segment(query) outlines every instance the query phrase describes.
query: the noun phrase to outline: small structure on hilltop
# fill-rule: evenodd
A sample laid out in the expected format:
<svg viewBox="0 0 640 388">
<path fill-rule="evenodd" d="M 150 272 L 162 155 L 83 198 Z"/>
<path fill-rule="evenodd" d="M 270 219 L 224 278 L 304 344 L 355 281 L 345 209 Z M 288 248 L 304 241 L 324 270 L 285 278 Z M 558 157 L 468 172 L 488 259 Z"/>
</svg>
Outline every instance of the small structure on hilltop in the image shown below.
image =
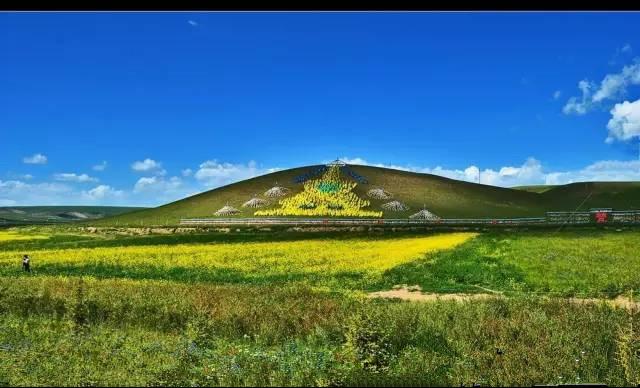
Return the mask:
<svg viewBox="0 0 640 388">
<path fill-rule="evenodd" d="M 404 211 L 409 209 L 409 207 L 401 202 L 400 202 L 396 200 L 384 204 L 381 206 L 384 210 L 395 211 Z"/>
<path fill-rule="evenodd" d="M 367 195 L 372 198 L 377 199 L 388 199 L 392 198 L 392 194 L 388 192 L 381 188 L 375 188 L 377 189 L 372 189 L 367 192 Z"/>
<path fill-rule="evenodd" d="M 229 205 L 226 205 L 214 213 L 214 215 L 219 216 L 225 216 L 234 215 L 239 213 L 241 212 L 237 209 Z"/>
<path fill-rule="evenodd" d="M 440 217 L 428 211 L 424 206 L 423 209 L 409 217 L 411 219 L 416 219 L 432 221 L 436 221 L 440 220 Z"/>
<path fill-rule="evenodd" d="M 257 195 L 243 204 L 242 207 L 259 208 L 268 205 L 268 201 L 265 200 L 257 197 Z"/>
<path fill-rule="evenodd" d="M 289 194 L 290 190 L 287 188 L 280 186 L 279 187 L 276 181 L 276 185 L 265 192 L 264 195 L 267 197 L 273 198 L 285 196 L 285 195 Z"/>
</svg>

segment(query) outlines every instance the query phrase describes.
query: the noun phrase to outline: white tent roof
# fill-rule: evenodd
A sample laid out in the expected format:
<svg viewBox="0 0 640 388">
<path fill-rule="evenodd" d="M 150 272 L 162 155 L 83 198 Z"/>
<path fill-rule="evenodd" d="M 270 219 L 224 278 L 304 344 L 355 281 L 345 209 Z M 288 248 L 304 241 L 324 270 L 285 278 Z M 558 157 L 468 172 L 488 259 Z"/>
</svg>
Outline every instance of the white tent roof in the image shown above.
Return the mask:
<svg viewBox="0 0 640 388">
<path fill-rule="evenodd" d="M 279 186 L 275 186 L 265 192 L 264 195 L 268 197 L 278 197 L 287 195 L 289 193 L 289 189 L 284 187 Z"/>
<path fill-rule="evenodd" d="M 410 216 L 411 219 L 415 219 L 434 220 L 438 220 L 441 218 L 425 209 L 424 209 Z"/>
<path fill-rule="evenodd" d="M 220 209 L 214 213 L 214 214 L 218 216 L 223 215 L 231 215 L 240 213 L 240 211 L 232 206 L 226 205 Z"/>
<path fill-rule="evenodd" d="M 379 199 L 388 199 L 392 198 L 392 194 L 388 192 L 381 188 L 375 188 L 377 189 L 372 189 L 367 192 L 367 195 L 372 198 Z"/>
<path fill-rule="evenodd" d="M 383 204 L 381 207 L 386 210 L 397 211 L 402 211 L 407 210 L 410 208 L 404 204 L 403 203 L 396 200 L 397 201 L 393 201 Z"/>
<path fill-rule="evenodd" d="M 243 204 L 242 207 L 247 207 L 256 208 L 260 207 L 265 206 L 269 203 L 265 200 L 257 197 L 254 197 Z"/>
</svg>

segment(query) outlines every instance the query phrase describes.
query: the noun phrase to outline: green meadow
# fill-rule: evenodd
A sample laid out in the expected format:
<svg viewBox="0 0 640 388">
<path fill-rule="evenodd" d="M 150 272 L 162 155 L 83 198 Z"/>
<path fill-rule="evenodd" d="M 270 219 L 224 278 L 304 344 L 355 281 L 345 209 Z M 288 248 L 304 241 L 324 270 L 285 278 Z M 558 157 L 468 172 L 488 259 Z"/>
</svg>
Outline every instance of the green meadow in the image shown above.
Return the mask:
<svg viewBox="0 0 640 388">
<path fill-rule="evenodd" d="M 224 233 L 129 236 L 81 233 L 78 228 L 40 228 L 0 230 L 0 384 L 14 386 L 46 385 L 225 386 L 265 385 L 269 386 L 440 385 L 511 385 L 597 383 L 634 386 L 640 382 L 640 317 L 637 308 L 623 309 L 604 303 L 607 299 L 632 296 L 638 286 L 640 233 L 636 231 L 581 230 L 419 234 L 415 233 L 338 235 L 329 233 Z M 425 293 L 500 293 L 507 297 L 478 300 L 415 302 L 367 297 L 369 292 L 390 290 L 398 284 L 419 285 Z M 32 273 L 21 272 L 20 259 L 25 252 L 32 256 Z M 575 303 L 568 297 L 601 298 L 601 303 Z"/>
</svg>

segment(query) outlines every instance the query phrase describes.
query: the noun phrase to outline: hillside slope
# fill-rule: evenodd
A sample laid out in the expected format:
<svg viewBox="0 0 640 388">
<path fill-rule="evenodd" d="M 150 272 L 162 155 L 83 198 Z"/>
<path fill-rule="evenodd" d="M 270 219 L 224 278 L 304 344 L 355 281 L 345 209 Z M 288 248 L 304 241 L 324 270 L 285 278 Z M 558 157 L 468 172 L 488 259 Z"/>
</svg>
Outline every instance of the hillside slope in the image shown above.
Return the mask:
<svg viewBox="0 0 640 388">
<path fill-rule="evenodd" d="M 381 188 L 393 194 L 393 199 L 400 201 L 409 206 L 409 210 L 400 212 L 385 212 L 384 218 L 405 218 L 425 207 L 437 215 L 450 218 L 483 217 L 508 217 L 540 215 L 544 212 L 543 200 L 539 194 L 449 179 L 440 176 L 367 166 L 349 166 L 350 169 L 369 180 L 367 184 L 358 184 L 354 191 L 360 197 L 371 201 L 370 209 L 380 210 L 380 206 L 390 200 L 378 200 L 369 198 L 366 194 L 371 188 Z M 242 208 L 241 205 L 255 195 L 264 198 L 263 193 L 275 185 L 285 186 L 291 190 L 291 196 L 303 190 L 303 184 L 292 182 L 296 176 L 318 169 L 321 165 L 316 165 L 280 171 L 228 185 L 152 209 L 142 210 L 103 220 L 96 222 L 101 225 L 170 225 L 178 223 L 180 218 L 201 217 L 212 217 L 214 212 L 227 204 L 243 211 L 235 217 L 252 217 L 255 209 Z M 277 200 L 271 205 L 267 209 L 277 206 Z"/>
<path fill-rule="evenodd" d="M 581 204 L 580 210 L 586 210 L 599 207 L 612 208 L 622 210 L 640 209 L 640 182 L 583 182 L 557 186 L 555 186 L 540 194 L 546 206 L 550 210 L 574 210 Z"/>
</svg>

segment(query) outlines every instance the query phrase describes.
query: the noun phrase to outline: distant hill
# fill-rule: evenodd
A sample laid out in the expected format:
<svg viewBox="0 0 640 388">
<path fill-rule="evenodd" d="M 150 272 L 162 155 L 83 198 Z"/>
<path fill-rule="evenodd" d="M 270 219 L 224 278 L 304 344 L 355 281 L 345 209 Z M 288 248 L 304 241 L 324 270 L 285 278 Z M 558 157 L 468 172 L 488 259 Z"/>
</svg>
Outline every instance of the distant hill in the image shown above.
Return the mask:
<svg viewBox="0 0 640 388">
<path fill-rule="evenodd" d="M 525 188 L 504 188 L 450 179 L 441 176 L 368 166 L 350 165 L 352 171 L 366 179 L 367 183 L 359 183 L 354 191 L 361 198 L 371 200 L 371 210 L 381 210 L 381 205 L 392 200 L 397 200 L 408 206 L 409 210 L 397 212 L 384 211 L 384 218 L 406 218 L 424 207 L 442 218 L 496 218 L 542 216 L 548 211 L 575 210 L 581 204 L 580 210 L 592 207 L 611 207 L 617 209 L 640 209 L 640 182 L 606 182 L 578 183 L 556 186 L 529 186 Z M 240 207 L 243 203 L 255 196 L 269 200 L 264 195 L 265 191 L 275 186 L 283 186 L 291 190 L 289 196 L 302 192 L 303 184 L 294 182 L 296 177 L 318 170 L 322 165 L 315 165 L 279 171 L 228 185 L 155 208 L 140 210 L 96 221 L 97 225 L 176 225 L 181 218 L 212 217 L 214 212 L 226 205 L 239 209 L 242 213 L 229 217 L 253 217 L 254 209 Z M 391 193 L 394 198 L 387 200 L 372 199 L 367 196 L 367 191 L 374 188 L 381 188 Z M 261 209 L 270 209 L 278 206 L 276 198 L 270 205 Z"/>
<path fill-rule="evenodd" d="M 525 191 L 537 193 L 542 193 L 547 191 L 557 186 L 554 185 L 530 185 L 526 186 L 516 186 L 511 188 L 513 189 Z"/>
<path fill-rule="evenodd" d="M 399 200 L 410 208 L 406 211 L 396 212 L 385 211 L 384 218 L 405 218 L 425 207 L 432 212 L 442 217 L 503 217 L 540 215 L 545 209 L 542 198 L 537 194 L 524 191 L 479 184 L 445 178 L 441 176 L 368 166 L 348 166 L 352 171 L 365 178 L 369 183 L 359 183 L 353 191 L 361 198 L 371 200 L 370 209 L 380 210 L 382 204 L 391 201 L 368 198 L 367 191 L 374 188 L 382 188 L 393 195 L 392 200 Z M 241 205 L 255 195 L 266 199 L 263 194 L 267 190 L 277 185 L 289 188 L 292 196 L 302 191 L 303 184 L 294 182 L 295 177 L 317 170 L 322 165 L 316 165 L 279 171 L 228 185 L 168 204 L 157 208 L 142 210 L 99 221 L 100 225 L 161 225 L 178 223 L 180 218 L 195 217 L 212 217 L 214 212 L 227 204 L 243 211 L 237 217 L 252 217 L 255 209 L 242 208 Z M 277 201 L 266 209 L 277 206 Z"/>
<path fill-rule="evenodd" d="M 122 207 L 100 206 L 15 206 L 13 207 L 0 207 L 0 226 L 5 225 L 18 225 L 33 224 L 56 223 L 66 223 L 76 221 L 94 220 L 106 217 L 114 216 L 137 210 L 146 209 L 139 207 Z"/>
<path fill-rule="evenodd" d="M 581 209 L 585 209 L 601 207 L 612 208 L 622 210 L 640 210 L 640 182 L 584 182 L 580 183 L 574 183 L 552 187 L 548 190 L 541 193 L 540 195 L 550 210 L 573 210 L 582 203 Z"/>
</svg>

